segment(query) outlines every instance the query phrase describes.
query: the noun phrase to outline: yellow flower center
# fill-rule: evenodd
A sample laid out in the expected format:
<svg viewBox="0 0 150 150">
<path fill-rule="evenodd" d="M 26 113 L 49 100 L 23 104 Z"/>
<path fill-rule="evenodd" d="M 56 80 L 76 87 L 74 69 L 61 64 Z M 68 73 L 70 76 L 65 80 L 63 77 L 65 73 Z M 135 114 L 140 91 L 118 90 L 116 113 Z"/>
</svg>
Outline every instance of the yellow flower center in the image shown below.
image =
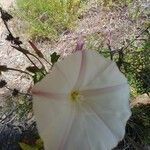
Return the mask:
<svg viewBox="0 0 150 150">
<path fill-rule="evenodd" d="M 83 97 L 80 92 L 76 90 L 77 91 L 72 91 L 70 95 L 70 100 L 73 102 L 78 102 L 83 100 Z"/>
</svg>

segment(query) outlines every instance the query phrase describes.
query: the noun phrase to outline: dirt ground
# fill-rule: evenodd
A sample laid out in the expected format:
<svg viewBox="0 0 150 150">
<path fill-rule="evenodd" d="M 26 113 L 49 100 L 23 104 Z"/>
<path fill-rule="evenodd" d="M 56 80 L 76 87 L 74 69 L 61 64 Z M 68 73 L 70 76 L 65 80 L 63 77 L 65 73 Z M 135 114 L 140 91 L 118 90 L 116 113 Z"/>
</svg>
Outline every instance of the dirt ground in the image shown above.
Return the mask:
<svg viewBox="0 0 150 150">
<path fill-rule="evenodd" d="M 0 3 L 2 5 L 3 9 L 8 10 L 9 7 L 13 4 L 15 0 L 8 0 L 10 1 L 6 0 L 1 0 Z"/>
</svg>

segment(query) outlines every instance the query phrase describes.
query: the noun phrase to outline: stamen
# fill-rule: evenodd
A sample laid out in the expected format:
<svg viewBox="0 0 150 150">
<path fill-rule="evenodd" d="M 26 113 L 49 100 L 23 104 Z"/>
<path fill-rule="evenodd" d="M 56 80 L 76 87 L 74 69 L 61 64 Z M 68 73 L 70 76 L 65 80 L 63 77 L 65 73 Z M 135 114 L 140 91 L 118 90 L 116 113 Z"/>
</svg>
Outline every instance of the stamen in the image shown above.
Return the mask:
<svg viewBox="0 0 150 150">
<path fill-rule="evenodd" d="M 82 96 L 80 92 L 76 90 L 77 91 L 72 91 L 70 95 L 70 100 L 73 102 L 79 102 L 80 100 L 80 102 L 84 99 L 83 94 Z"/>
</svg>

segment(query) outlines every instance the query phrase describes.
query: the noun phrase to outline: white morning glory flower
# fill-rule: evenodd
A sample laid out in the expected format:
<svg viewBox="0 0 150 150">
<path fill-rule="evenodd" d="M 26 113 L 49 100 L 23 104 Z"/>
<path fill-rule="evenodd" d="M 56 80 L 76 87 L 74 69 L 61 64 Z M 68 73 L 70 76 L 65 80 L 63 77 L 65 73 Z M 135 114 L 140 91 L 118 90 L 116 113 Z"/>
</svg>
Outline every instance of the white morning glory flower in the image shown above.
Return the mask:
<svg viewBox="0 0 150 150">
<path fill-rule="evenodd" d="M 41 82 L 37 84 L 33 90 L 35 97 L 33 101 L 33 107 L 37 123 L 38 128 L 40 135 L 44 142 L 45 149 L 48 150 L 110 150 L 115 147 L 118 143 L 123 137 L 125 133 L 125 129 L 126 123 L 130 115 L 129 102 L 129 87 L 126 79 L 122 73 L 120 72 L 115 63 L 105 58 L 99 54 L 95 51 L 84 50 L 82 51 L 78 51 L 67 57 L 63 60 L 55 64 L 53 68 L 51 73 L 46 76 Z"/>
</svg>

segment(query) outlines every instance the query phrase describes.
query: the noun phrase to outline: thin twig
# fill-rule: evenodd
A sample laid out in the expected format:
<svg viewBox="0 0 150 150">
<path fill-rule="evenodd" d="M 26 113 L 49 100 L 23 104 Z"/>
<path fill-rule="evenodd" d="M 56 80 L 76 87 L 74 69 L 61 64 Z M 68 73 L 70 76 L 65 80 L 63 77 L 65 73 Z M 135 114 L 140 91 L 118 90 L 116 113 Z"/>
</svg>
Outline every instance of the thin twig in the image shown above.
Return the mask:
<svg viewBox="0 0 150 150">
<path fill-rule="evenodd" d="M 33 76 L 29 73 L 25 71 L 13 68 L 9 68 L 9 67 L 6 69 L 19 72 L 32 76 L 31 77 Z"/>
<path fill-rule="evenodd" d="M 18 89 L 18 93 L 25 96 L 31 96 L 31 94 L 27 93 L 20 92 Z M 12 89 L 7 86 L 5 86 L 5 88 L 12 92 L 15 90 L 13 89 Z"/>
<path fill-rule="evenodd" d="M 14 41 L 15 37 L 14 38 L 13 34 L 10 30 L 8 26 L 7 21 L 2 18 L 4 17 L 1 17 L 4 24 L 9 34 L 13 39 Z M 42 66 L 42 68 L 46 68 L 45 67 L 38 57 L 28 51 L 28 54 L 31 55 L 39 61 Z M 38 67 L 39 66 L 35 66 L 37 65 L 31 60 L 27 54 L 23 53 L 23 51 L 19 51 L 22 52 L 33 65 L 40 70 Z M 2 8 L 0 8 L 1 15 L 4 15 L 4 10 L 3 12 Z M 22 48 L 20 45 L 20 44 L 13 43 L 16 44 L 21 50 Z M 47 73 L 46 69 L 45 70 Z M 45 75 L 44 72 L 43 74 Z"/>
<path fill-rule="evenodd" d="M 141 32 L 141 33 L 136 36 L 136 38 L 131 41 L 127 46 L 123 47 L 123 50 L 127 49 L 132 43 L 133 43 L 142 35 L 147 31 L 148 31 L 148 30 L 150 27 L 149 25 L 147 28 L 142 31 Z"/>
</svg>

